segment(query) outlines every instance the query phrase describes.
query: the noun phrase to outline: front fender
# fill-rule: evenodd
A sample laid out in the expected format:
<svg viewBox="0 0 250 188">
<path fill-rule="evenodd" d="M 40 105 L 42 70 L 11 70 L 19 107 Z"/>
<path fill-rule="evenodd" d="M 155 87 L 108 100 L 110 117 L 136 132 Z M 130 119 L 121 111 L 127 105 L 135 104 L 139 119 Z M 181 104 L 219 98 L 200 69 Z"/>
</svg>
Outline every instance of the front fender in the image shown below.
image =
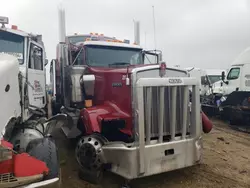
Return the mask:
<svg viewBox="0 0 250 188">
<path fill-rule="evenodd" d="M 87 108 L 83 109 L 81 112 L 81 119 L 83 123 L 85 129 L 85 133 L 88 135 L 93 133 L 95 132 L 99 133 L 101 132 L 100 123 L 100 119 L 99 121 L 98 116 L 103 114 L 107 114 L 110 112 L 107 109 L 100 106 L 101 107 Z"/>
<path fill-rule="evenodd" d="M 126 128 L 122 129 L 121 132 L 131 135 L 132 124 L 132 120 L 130 115 L 123 111 L 116 105 L 110 102 L 106 102 L 102 105 L 100 105 L 88 108 L 83 109 L 80 113 L 81 119 L 83 123 L 85 129 L 85 133 L 88 135 L 94 133 L 94 132 L 101 133 L 101 125 L 103 120 L 108 120 L 106 121 L 122 119 L 126 121 Z"/>
</svg>

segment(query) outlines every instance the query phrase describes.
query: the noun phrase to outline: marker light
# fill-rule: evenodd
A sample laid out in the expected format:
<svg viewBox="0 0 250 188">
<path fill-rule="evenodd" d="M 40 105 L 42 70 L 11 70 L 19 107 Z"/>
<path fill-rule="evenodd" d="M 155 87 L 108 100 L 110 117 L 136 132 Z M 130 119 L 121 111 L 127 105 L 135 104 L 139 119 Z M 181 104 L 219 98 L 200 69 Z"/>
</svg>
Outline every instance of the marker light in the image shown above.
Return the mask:
<svg viewBox="0 0 250 188">
<path fill-rule="evenodd" d="M 91 40 L 94 41 L 98 41 L 98 36 L 91 36 Z"/>
<path fill-rule="evenodd" d="M 16 30 L 19 28 L 15 25 L 13 25 L 12 24 L 11 29 Z"/>
<path fill-rule="evenodd" d="M 85 100 L 85 107 L 87 107 L 87 108 L 92 106 L 92 100 Z"/>
<path fill-rule="evenodd" d="M 131 42 L 128 40 L 124 39 L 124 41 L 122 42 L 129 44 Z"/>
<path fill-rule="evenodd" d="M 165 62 L 161 62 L 160 67 L 160 77 L 161 77 L 165 76 L 166 72 L 166 63 Z"/>
</svg>

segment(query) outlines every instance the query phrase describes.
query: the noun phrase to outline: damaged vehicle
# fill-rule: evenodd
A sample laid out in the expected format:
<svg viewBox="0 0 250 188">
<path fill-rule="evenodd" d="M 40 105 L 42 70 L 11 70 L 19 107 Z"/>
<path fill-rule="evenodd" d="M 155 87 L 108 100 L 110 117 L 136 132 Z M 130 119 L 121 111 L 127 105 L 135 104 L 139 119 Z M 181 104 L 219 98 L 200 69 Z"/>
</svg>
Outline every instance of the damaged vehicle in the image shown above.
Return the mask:
<svg viewBox="0 0 250 188">
<path fill-rule="evenodd" d="M 202 110 L 207 114 L 212 116 L 217 115 L 224 119 L 229 121 L 231 125 L 236 124 L 248 124 L 249 120 L 248 116 L 250 115 L 249 110 L 250 85 L 250 48 L 247 48 L 239 55 L 231 65 L 232 66 L 228 69 L 228 73 L 222 72 L 222 76 L 221 87 L 216 89 L 213 94 L 213 95 L 205 99 L 202 103 Z"/>
<path fill-rule="evenodd" d="M 68 124 L 61 128 L 68 139 L 77 139 L 75 154 L 79 167 L 79 176 L 86 181 L 93 183 L 99 183 L 102 178 L 103 172 L 107 170 L 121 176 L 127 181 L 200 164 L 202 157 L 202 129 L 206 134 L 211 130 L 212 126 L 205 114 L 201 113 L 199 87 L 198 79 L 189 77 L 186 71 L 175 68 L 167 67 L 166 63 L 161 61 L 161 55 L 143 50 L 137 36 L 132 44 L 128 40 L 108 39 L 97 33 L 93 33 L 84 40 L 73 45 L 67 39 L 65 28 L 61 27 L 60 32 L 61 40 L 57 46 L 57 57 L 53 62 L 55 68 L 51 68 L 51 76 L 54 80 L 53 92 L 55 96 L 54 109 L 59 109 L 68 116 L 70 120 Z M 155 62 L 145 63 L 148 55 L 154 55 Z M 58 11 L 62 22 L 65 20 L 63 9 Z M 190 103 L 189 87 L 192 87 L 192 95 Z M 135 28 L 137 34 L 138 24 Z M 122 187 L 128 187 L 127 183 Z M 62 27 L 65 23 L 61 23 Z"/>
<path fill-rule="evenodd" d="M 1 133 L 0 138 L 0 187 L 3 188 L 17 187 L 30 188 L 51 186 L 55 187 L 58 185 L 60 176 L 57 149 L 53 135 L 55 128 L 63 125 L 66 121 L 66 115 L 60 114 L 52 117 L 48 117 L 47 109 L 48 109 L 46 90 L 45 91 L 46 75 L 45 66 L 47 61 L 44 46 L 41 35 L 36 35 L 20 31 L 14 24 L 11 28 L 7 28 L 8 21 L 8 17 L 0 17 L 0 23 L 2 26 L 0 29 L 0 90 L 1 105 L 3 113 L 0 113 L 0 129 Z"/>
</svg>

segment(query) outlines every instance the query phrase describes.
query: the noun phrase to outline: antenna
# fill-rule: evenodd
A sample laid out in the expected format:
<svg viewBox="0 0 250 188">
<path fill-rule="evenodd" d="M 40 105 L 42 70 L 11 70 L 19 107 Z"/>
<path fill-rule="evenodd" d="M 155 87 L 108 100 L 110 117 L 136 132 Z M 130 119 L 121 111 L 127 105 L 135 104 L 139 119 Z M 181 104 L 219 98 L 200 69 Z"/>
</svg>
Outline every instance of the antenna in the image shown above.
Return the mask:
<svg viewBox="0 0 250 188">
<path fill-rule="evenodd" d="M 154 37 L 155 49 L 155 53 L 156 51 L 156 31 L 155 20 L 154 7 L 155 6 L 152 6 L 153 12 L 153 21 L 154 33 Z"/>
<path fill-rule="evenodd" d="M 145 33 L 145 50 L 146 48 L 146 31 Z"/>
</svg>

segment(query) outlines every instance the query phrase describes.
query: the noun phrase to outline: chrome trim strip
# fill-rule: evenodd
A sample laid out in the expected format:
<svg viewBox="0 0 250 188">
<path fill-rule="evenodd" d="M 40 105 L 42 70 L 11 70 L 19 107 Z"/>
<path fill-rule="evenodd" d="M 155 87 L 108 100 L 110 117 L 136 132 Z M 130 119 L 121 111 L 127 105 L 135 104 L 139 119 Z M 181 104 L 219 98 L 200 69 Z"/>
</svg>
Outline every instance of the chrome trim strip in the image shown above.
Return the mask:
<svg viewBox="0 0 250 188">
<path fill-rule="evenodd" d="M 59 181 L 59 178 L 54 178 L 49 180 L 48 180 L 35 183 L 30 184 L 22 187 L 23 188 L 35 188 L 49 185 L 55 183 Z"/>
</svg>

